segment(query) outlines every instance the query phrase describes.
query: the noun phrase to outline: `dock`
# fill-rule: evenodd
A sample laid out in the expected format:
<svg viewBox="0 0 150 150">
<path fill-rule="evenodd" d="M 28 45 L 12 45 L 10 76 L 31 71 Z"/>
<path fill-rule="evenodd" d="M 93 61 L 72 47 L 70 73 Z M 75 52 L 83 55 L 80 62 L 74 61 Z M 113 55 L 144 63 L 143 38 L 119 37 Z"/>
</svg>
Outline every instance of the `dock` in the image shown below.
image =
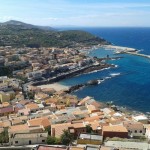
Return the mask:
<svg viewBox="0 0 150 150">
<path fill-rule="evenodd" d="M 142 54 L 140 54 L 138 50 L 134 48 L 125 47 L 121 46 L 107 45 L 102 46 L 106 49 L 110 49 L 114 50 L 116 54 L 121 54 L 126 53 L 127 54 L 139 56 L 143 57 L 148 58 L 150 59 L 150 55 Z"/>
</svg>

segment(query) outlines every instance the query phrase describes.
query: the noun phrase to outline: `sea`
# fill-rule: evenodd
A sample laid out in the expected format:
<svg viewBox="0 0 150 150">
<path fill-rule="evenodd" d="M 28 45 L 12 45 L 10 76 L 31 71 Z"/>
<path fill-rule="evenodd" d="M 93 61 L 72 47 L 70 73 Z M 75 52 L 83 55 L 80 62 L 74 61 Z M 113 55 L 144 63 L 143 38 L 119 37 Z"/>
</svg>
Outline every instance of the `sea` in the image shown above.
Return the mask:
<svg viewBox="0 0 150 150">
<path fill-rule="evenodd" d="M 87 96 L 91 96 L 96 100 L 102 102 L 108 102 L 112 101 L 116 105 L 128 108 L 145 113 L 150 111 L 150 59 L 139 56 L 132 55 L 126 54 L 122 54 L 116 55 L 113 50 L 106 50 L 101 48 L 90 51 L 88 55 L 91 56 L 96 56 L 100 58 L 108 56 L 122 56 L 123 58 L 117 60 L 113 60 L 106 62 L 108 63 L 116 65 L 116 68 L 107 69 L 99 71 L 95 71 L 90 73 L 80 75 L 63 80 L 60 83 L 64 85 L 71 86 L 82 83 L 84 83 L 90 80 L 97 79 L 105 79 L 104 81 L 97 85 L 85 87 L 73 93 L 73 94 L 78 96 L 79 98 L 83 98 Z M 103 38 L 115 45 L 135 48 L 144 54 L 150 55 L 150 28 L 122 27 L 104 28 L 68 28 L 73 29 L 83 30 L 91 33 L 95 35 Z"/>
</svg>

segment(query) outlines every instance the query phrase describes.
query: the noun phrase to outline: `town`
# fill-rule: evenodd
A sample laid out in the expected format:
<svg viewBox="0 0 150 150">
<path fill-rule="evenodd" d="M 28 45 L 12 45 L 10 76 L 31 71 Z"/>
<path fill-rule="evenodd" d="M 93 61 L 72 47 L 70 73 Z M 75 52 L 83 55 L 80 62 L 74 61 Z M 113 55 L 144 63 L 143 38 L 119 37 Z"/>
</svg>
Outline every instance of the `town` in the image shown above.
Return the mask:
<svg viewBox="0 0 150 150">
<path fill-rule="evenodd" d="M 82 99 L 80 99 L 73 95 L 69 94 L 64 90 L 58 90 L 51 88 L 42 88 L 38 85 L 49 83 L 52 83 L 71 75 L 75 75 L 84 71 L 94 66 L 101 69 L 109 66 L 101 60 L 87 56 L 84 51 L 80 51 L 76 49 L 66 48 L 23 48 L 1 47 L 0 50 L 0 65 L 2 69 L 0 80 L 0 141 L 2 149 L 22 149 L 53 150 L 57 149 L 62 150 L 89 150 L 134 149 L 149 149 L 150 147 L 149 141 L 150 137 L 150 125 L 148 116 L 141 113 L 124 112 L 113 105 L 101 103 L 88 96 Z M 6 70 L 6 76 L 2 75 Z"/>
</svg>

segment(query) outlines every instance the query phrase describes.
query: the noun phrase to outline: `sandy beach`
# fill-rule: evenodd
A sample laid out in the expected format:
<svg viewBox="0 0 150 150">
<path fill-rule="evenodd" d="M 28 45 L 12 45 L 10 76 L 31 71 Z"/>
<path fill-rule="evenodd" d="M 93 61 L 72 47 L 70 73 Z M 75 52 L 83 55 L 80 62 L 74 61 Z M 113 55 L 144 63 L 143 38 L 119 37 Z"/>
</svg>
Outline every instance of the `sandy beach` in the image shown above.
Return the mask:
<svg viewBox="0 0 150 150">
<path fill-rule="evenodd" d="M 52 88 L 56 90 L 57 91 L 64 90 L 68 90 L 69 88 L 69 86 L 62 85 L 58 83 L 52 83 L 54 84 L 50 84 L 38 86 L 38 87 L 43 88 Z"/>
</svg>

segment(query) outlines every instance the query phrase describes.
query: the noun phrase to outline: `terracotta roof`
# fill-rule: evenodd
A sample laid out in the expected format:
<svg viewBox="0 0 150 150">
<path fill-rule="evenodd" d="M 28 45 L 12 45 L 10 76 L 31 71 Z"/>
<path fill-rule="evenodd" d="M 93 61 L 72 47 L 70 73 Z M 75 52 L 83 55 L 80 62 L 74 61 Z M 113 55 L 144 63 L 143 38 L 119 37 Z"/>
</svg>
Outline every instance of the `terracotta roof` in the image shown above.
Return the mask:
<svg viewBox="0 0 150 150">
<path fill-rule="evenodd" d="M 30 111 L 30 109 L 29 108 L 26 108 L 18 110 L 19 115 L 20 114 L 23 113 L 25 116 L 29 115 Z"/>
<path fill-rule="evenodd" d="M 51 125 L 49 120 L 47 119 L 49 118 L 44 117 L 46 118 L 39 118 L 28 120 L 28 121 L 29 126 L 40 126 L 40 125 L 44 127 L 45 128 Z"/>
<path fill-rule="evenodd" d="M 49 98 L 44 101 L 47 103 L 57 103 L 58 102 L 58 98 Z"/>
<path fill-rule="evenodd" d="M 7 107 L 11 104 L 8 102 L 3 102 L 2 105 L 3 107 Z"/>
<path fill-rule="evenodd" d="M 49 95 L 42 92 L 38 92 L 40 93 L 35 94 L 35 98 L 40 99 L 44 99 L 48 97 L 49 97 Z"/>
<path fill-rule="evenodd" d="M 63 133 L 64 130 L 68 130 L 69 127 L 72 127 L 71 123 L 65 123 L 61 124 L 57 124 L 51 125 L 51 135 L 56 137 L 60 137 Z"/>
<path fill-rule="evenodd" d="M 33 109 L 38 109 L 39 108 L 37 104 L 33 103 L 30 103 L 26 105 L 26 108 L 28 108 L 32 110 Z"/>
<path fill-rule="evenodd" d="M 86 102 L 87 101 L 91 99 L 92 98 L 88 96 L 86 97 L 79 102 L 78 105 L 84 105 Z"/>
<path fill-rule="evenodd" d="M 90 123 L 93 130 L 96 130 L 101 128 L 101 127 L 98 121 L 94 121 L 96 122 L 92 122 Z"/>
<path fill-rule="evenodd" d="M 25 125 L 18 125 L 12 126 L 9 128 L 9 132 L 14 133 L 22 132 L 22 133 L 30 131 L 29 130 L 29 128 L 27 124 L 23 124 Z"/>
<path fill-rule="evenodd" d="M 76 123 L 71 125 L 75 128 L 82 128 L 86 126 L 82 123 Z"/>
<path fill-rule="evenodd" d="M 94 101 L 90 104 L 93 105 L 97 108 L 99 108 L 103 105 L 99 103 L 100 102 Z"/>
<path fill-rule="evenodd" d="M 5 121 L 0 122 L 0 127 L 10 127 L 11 126 L 11 122 L 9 120 L 5 120 Z"/>
<path fill-rule="evenodd" d="M 130 121 L 131 122 L 124 122 L 123 125 L 128 129 L 135 129 L 135 130 L 139 129 L 139 130 L 144 128 L 142 123 L 138 122 L 134 122 Z"/>
<path fill-rule="evenodd" d="M 103 126 L 103 132 L 128 132 L 126 128 L 122 126 Z"/>
<path fill-rule="evenodd" d="M 101 117 L 102 116 L 92 116 L 94 117 L 89 117 L 84 119 L 84 121 L 96 121 L 94 120 L 98 121 Z"/>
<path fill-rule="evenodd" d="M 31 101 L 28 100 L 22 100 L 17 103 L 19 104 L 26 105 L 27 104 Z"/>
<path fill-rule="evenodd" d="M 21 124 L 23 124 L 23 121 L 21 119 L 15 118 L 17 119 L 14 119 L 10 122 L 12 122 L 12 125 Z"/>
</svg>

